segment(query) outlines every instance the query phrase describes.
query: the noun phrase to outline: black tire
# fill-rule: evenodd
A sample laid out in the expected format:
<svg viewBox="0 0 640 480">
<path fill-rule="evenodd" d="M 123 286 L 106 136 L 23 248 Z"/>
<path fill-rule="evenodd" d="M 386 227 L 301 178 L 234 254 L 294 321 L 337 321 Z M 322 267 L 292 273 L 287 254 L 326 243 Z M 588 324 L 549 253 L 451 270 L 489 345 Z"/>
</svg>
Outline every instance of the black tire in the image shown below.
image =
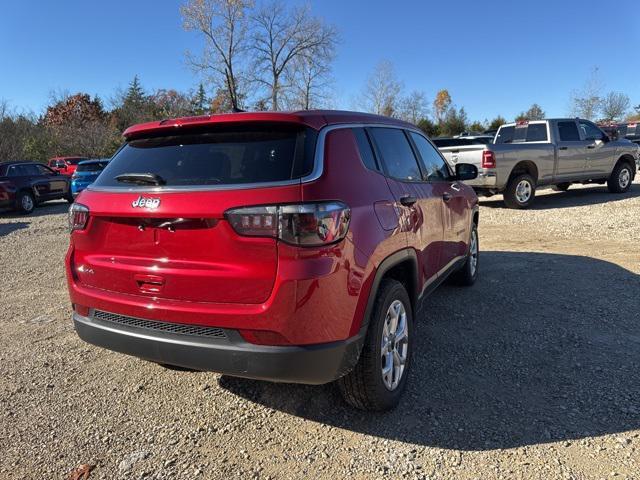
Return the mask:
<svg viewBox="0 0 640 480">
<path fill-rule="evenodd" d="M 66 194 L 65 199 L 67 202 L 71 204 L 74 203 L 74 198 L 70 190 L 68 190 L 70 191 Z"/>
<path fill-rule="evenodd" d="M 536 185 L 532 176 L 528 174 L 522 174 L 515 177 L 510 180 L 504 193 L 504 203 L 508 208 L 517 209 L 523 209 L 527 208 L 532 204 L 535 197 Z M 527 199 L 523 201 L 517 193 L 518 188 L 521 182 L 527 182 L 530 193 Z"/>
<path fill-rule="evenodd" d="M 571 184 L 569 183 L 561 183 L 556 185 L 555 185 L 551 188 L 555 191 L 561 192 L 565 192 L 569 189 Z"/>
<path fill-rule="evenodd" d="M 351 372 L 337 381 L 338 386 L 346 402 L 359 409 L 371 411 L 385 411 L 396 407 L 406 386 L 407 378 L 410 372 L 413 337 L 413 313 L 410 299 L 404 286 L 398 281 L 391 279 L 384 279 L 380 285 L 375 301 L 363 347 L 357 364 Z M 406 312 L 406 326 L 408 335 L 406 345 L 406 360 L 397 384 L 392 390 L 387 387 L 383 380 L 382 365 L 382 344 L 384 327 L 387 320 L 387 312 L 395 301 L 401 302 Z"/>
<path fill-rule="evenodd" d="M 633 179 L 633 169 L 627 162 L 620 161 L 615 166 L 612 173 L 607 182 L 608 190 L 613 193 L 624 193 L 630 189 Z"/>
<path fill-rule="evenodd" d="M 35 208 L 36 204 L 33 194 L 27 191 L 19 192 L 16 198 L 16 210 L 23 214 L 31 214 Z"/>
<path fill-rule="evenodd" d="M 479 258 L 479 239 L 477 229 L 477 225 L 474 224 L 472 228 L 471 239 L 469 246 L 469 252 L 465 263 L 463 267 L 452 275 L 452 280 L 456 285 L 463 286 L 472 286 L 476 281 L 478 276 Z M 471 250 L 476 249 L 475 253 Z M 474 238 L 475 240 L 475 249 L 474 246 Z"/>
</svg>

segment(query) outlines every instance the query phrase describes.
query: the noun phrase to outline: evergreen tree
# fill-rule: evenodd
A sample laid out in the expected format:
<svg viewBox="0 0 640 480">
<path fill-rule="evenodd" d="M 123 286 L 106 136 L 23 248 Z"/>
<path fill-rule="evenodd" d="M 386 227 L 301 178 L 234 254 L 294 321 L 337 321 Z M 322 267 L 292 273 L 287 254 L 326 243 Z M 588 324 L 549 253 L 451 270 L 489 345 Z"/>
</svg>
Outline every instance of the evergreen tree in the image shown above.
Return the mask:
<svg viewBox="0 0 640 480">
<path fill-rule="evenodd" d="M 198 89 L 195 94 L 192 98 L 191 103 L 191 107 L 194 115 L 203 115 L 209 111 L 210 107 L 211 100 L 207 96 L 203 83 L 200 83 Z"/>
</svg>

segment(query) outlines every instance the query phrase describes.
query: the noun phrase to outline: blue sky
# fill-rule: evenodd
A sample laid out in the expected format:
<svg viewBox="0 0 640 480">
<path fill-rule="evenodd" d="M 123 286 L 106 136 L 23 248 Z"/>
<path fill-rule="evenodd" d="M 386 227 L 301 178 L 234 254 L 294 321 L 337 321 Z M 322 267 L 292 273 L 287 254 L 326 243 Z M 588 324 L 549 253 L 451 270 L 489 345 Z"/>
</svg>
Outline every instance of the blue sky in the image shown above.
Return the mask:
<svg viewBox="0 0 640 480">
<path fill-rule="evenodd" d="M 597 66 L 606 89 L 625 92 L 635 105 L 640 103 L 640 64 L 637 60 L 640 37 L 637 12 L 630 10 L 634 2 L 620 3 L 618 11 L 599 0 L 476 1 L 464 0 L 430 1 L 316 0 L 311 2 L 313 11 L 338 27 L 342 38 L 334 71 L 338 107 L 350 109 L 375 64 L 383 58 L 392 61 L 407 90 L 420 89 L 431 98 L 439 88 L 448 88 L 457 106 L 465 106 L 471 120 L 483 120 L 500 114 L 510 118 L 537 101 L 550 116 L 567 114 L 570 90 L 581 87 L 593 67 Z M 138 73 L 145 89 L 172 88 L 187 90 L 196 86 L 200 79 L 185 64 L 184 51 L 200 49 L 201 41 L 195 34 L 182 30 L 179 12 L 180 1 L 160 0 L 116 0 L 102 1 L 58 0 L 3 1 L 0 19 L 0 99 L 7 99 L 14 107 L 40 112 L 46 104 L 52 91 L 87 92 L 108 99 L 117 87 L 124 87 Z"/>
</svg>

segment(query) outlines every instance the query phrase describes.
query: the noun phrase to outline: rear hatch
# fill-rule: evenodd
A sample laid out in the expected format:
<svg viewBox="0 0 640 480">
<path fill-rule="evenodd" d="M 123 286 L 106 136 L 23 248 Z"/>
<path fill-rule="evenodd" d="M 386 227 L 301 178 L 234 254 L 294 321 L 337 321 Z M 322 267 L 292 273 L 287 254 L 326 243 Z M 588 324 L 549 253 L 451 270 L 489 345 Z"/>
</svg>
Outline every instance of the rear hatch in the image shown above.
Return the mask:
<svg viewBox="0 0 640 480">
<path fill-rule="evenodd" d="M 277 270 L 277 241 L 272 238 L 239 236 L 225 219 L 224 212 L 233 207 L 299 202 L 301 198 L 300 178 L 312 170 L 316 135 L 314 130 L 294 124 L 261 124 L 248 127 L 229 126 L 203 130 L 188 130 L 184 133 L 133 139 L 118 152 L 93 185 L 83 193 L 82 202 L 91 212 L 86 230 L 73 233 L 73 267 L 77 282 L 85 286 L 126 294 L 149 296 L 180 301 L 255 304 L 267 300 L 273 288 Z"/>
<path fill-rule="evenodd" d="M 94 181 L 109 162 L 106 160 L 100 162 L 82 163 L 78 164 L 73 176 L 74 180 L 75 180 L 81 183 L 90 183 Z"/>
</svg>

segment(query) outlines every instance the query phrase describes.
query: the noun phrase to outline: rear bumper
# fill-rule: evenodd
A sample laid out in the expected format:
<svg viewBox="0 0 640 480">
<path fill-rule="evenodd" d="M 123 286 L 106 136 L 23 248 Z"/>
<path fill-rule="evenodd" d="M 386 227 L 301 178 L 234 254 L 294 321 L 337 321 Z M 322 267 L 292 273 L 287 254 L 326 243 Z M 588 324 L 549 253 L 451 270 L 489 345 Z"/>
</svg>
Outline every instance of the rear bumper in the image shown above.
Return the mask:
<svg viewBox="0 0 640 480">
<path fill-rule="evenodd" d="M 218 338 L 181 334 L 123 325 L 98 319 L 92 316 L 87 317 L 74 313 L 73 318 L 75 329 L 82 340 L 95 345 L 155 362 L 179 366 L 198 370 L 219 372 L 227 375 L 280 382 L 311 384 L 328 383 L 348 373 L 357 362 L 364 338 L 364 330 L 355 336 L 343 341 L 317 345 L 279 347 L 254 345 L 244 341 L 236 330 L 224 329 L 224 335 Z"/>
<path fill-rule="evenodd" d="M 495 169 L 478 169 L 478 175 L 476 179 L 469 181 L 465 181 L 466 184 L 474 188 L 483 189 L 495 189 L 497 186 L 497 174 Z"/>
</svg>

